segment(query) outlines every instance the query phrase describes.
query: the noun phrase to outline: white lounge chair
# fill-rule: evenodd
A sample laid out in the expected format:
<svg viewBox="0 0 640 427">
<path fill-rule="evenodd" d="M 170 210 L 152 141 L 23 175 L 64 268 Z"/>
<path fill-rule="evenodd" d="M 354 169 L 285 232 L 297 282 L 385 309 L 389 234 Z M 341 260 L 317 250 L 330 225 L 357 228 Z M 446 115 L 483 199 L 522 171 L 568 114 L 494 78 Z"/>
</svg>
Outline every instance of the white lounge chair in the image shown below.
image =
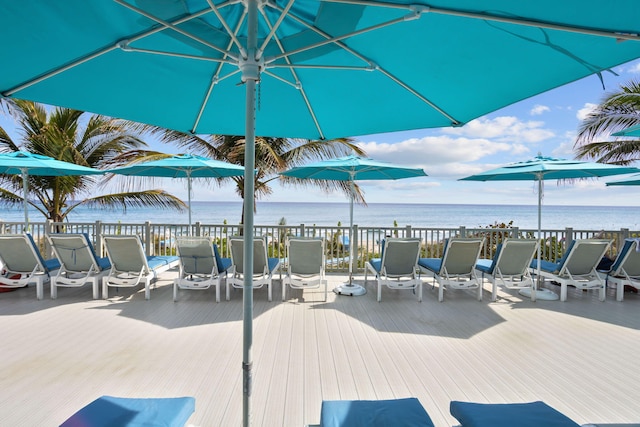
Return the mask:
<svg viewBox="0 0 640 427">
<path fill-rule="evenodd" d="M 214 251 L 214 245 L 210 237 L 200 237 L 192 236 L 190 237 L 179 237 L 176 241 L 178 257 L 180 258 L 178 278 L 175 279 L 173 285 L 173 301 L 177 300 L 178 289 L 201 290 L 207 289 L 214 285 L 216 294 L 216 302 L 220 302 L 220 289 L 221 277 L 216 260 L 216 255 Z"/>
<path fill-rule="evenodd" d="M 282 286 L 282 300 L 285 301 L 287 285 L 294 289 L 308 289 L 319 288 L 324 284 L 324 301 L 327 301 L 327 281 L 325 278 L 325 246 L 324 239 L 320 238 L 312 238 L 297 237 L 286 240 L 286 251 L 288 260 L 286 273 L 283 279 Z"/>
<path fill-rule="evenodd" d="M 420 251 L 421 240 L 418 238 L 388 238 L 383 241 L 381 258 L 371 259 L 366 263 L 365 274 L 365 283 L 366 285 L 368 271 L 374 274 L 377 284 L 377 301 L 380 302 L 382 294 L 382 287 L 386 286 L 391 289 L 398 289 L 417 290 L 418 300 L 422 302 L 422 281 L 420 280 L 418 262 Z"/>
<path fill-rule="evenodd" d="M 57 287 L 80 287 L 86 284 L 91 284 L 93 289 L 93 299 L 99 299 L 99 285 L 102 278 L 108 271 L 111 265 L 107 257 L 98 257 L 90 240 L 88 235 L 84 233 L 78 234 L 53 234 L 46 236 L 57 258 L 60 262 L 61 266 L 56 275 L 53 275 L 51 279 L 51 299 L 57 298 Z"/>
<path fill-rule="evenodd" d="M 103 279 L 103 298 L 108 299 L 108 287 L 135 287 L 142 283 L 145 289 L 145 299 L 150 299 L 150 284 L 156 280 L 159 274 L 179 265 L 179 258 L 175 256 L 146 256 L 140 237 L 133 235 L 113 235 L 109 236 L 102 236 L 111 265 L 109 272 Z"/>
<path fill-rule="evenodd" d="M 623 301 L 624 297 L 624 286 L 631 286 L 640 290 L 640 252 L 639 245 L 640 241 L 637 239 L 626 239 L 622 248 L 618 254 L 609 271 L 604 272 L 598 271 L 599 276 L 604 278 L 607 285 L 612 284 L 616 287 L 616 297 L 617 301 Z"/>
<path fill-rule="evenodd" d="M 567 295 L 567 286 L 571 285 L 582 290 L 599 290 L 599 301 L 604 301 L 606 297 L 606 291 L 605 280 L 596 271 L 597 266 L 613 241 L 604 239 L 580 239 L 572 241 L 562 258 L 557 263 L 542 260 L 540 264 L 540 274 L 543 279 L 549 279 L 560 283 L 561 287 L 560 301 L 566 301 Z M 537 258 L 531 262 L 531 274 L 537 274 L 538 268 Z"/>
<path fill-rule="evenodd" d="M 496 301 L 497 295 L 497 286 L 500 285 L 508 289 L 521 289 L 534 287 L 534 282 L 529 270 L 530 265 L 537 252 L 538 242 L 536 239 L 514 239 L 506 238 L 502 243 L 498 245 L 495 253 L 493 259 L 482 259 L 478 260 L 475 267 L 481 274 L 481 279 L 487 278 L 492 285 L 492 301 Z"/>
<path fill-rule="evenodd" d="M 450 289 L 477 289 L 477 299 L 482 301 L 482 282 L 476 274 L 475 266 L 479 257 L 482 246 L 484 242 L 484 238 L 449 238 L 446 243 L 443 253 L 442 258 L 419 258 L 418 263 L 421 270 L 433 276 L 435 285 L 436 281 L 439 286 L 439 290 L 438 301 L 443 302 L 445 288 Z"/>
<path fill-rule="evenodd" d="M 272 302 L 272 277 L 273 273 L 279 264 L 279 258 L 269 258 L 267 254 L 267 249 L 266 240 L 261 237 L 253 237 L 253 243 L 254 247 L 253 254 L 254 258 L 252 276 L 253 289 L 264 287 L 266 284 L 268 292 L 268 300 Z M 244 289 L 244 267 L 243 263 L 244 257 L 243 250 L 244 242 L 243 237 L 233 237 L 229 241 L 231 252 L 232 265 L 230 271 L 230 275 L 227 280 L 226 293 L 227 300 L 230 300 L 230 287 Z"/>
<path fill-rule="evenodd" d="M 0 236 L 0 287 L 7 288 L 17 288 L 24 287 L 31 283 L 35 283 L 37 299 L 42 301 L 44 293 L 44 283 L 49 282 L 51 273 L 60 268 L 60 263 L 56 258 L 44 260 L 38 248 L 30 234 L 4 234 Z"/>
</svg>

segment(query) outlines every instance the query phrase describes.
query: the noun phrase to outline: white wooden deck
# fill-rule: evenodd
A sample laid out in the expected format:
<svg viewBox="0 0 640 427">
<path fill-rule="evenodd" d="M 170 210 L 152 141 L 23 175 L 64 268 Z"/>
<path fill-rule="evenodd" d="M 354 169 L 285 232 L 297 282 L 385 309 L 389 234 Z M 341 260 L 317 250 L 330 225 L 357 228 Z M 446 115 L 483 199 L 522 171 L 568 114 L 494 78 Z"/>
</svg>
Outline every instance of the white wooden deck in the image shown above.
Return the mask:
<svg viewBox="0 0 640 427">
<path fill-rule="evenodd" d="M 617 302 L 611 289 L 604 304 L 597 300 L 596 292 L 569 291 L 568 302 L 523 300 L 516 291 L 502 292 L 498 301 L 492 304 L 487 285 L 484 302 L 477 302 L 470 291 L 447 291 L 444 303 L 437 303 L 437 294 L 427 283 L 422 304 L 410 291 L 383 290 L 383 302 L 376 303 L 374 282 L 370 281 L 367 294 L 359 297 L 335 296 L 331 291 L 325 304 L 319 291 L 289 291 L 289 301 L 280 302 L 280 284 L 276 281 L 273 302 L 267 302 L 266 289 L 254 291 L 254 387 L 252 399 L 252 426 L 301 426 L 318 423 L 322 399 L 386 399 L 416 396 L 438 427 L 457 425 L 449 413 L 449 401 L 512 402 L 542 400 L 580 423 L 640 423 L 640 368 L 640 295 L 626 293 L 624 303 Z M 179 302 L 173 303 L 170 283 L 176 272 L 166 272 L 147 302 L 143 291 L 123 290 L 108 300 L 91 300 L 91 289 L 59 289 L 58 300 L 50 300 L 46 285 L 44 301 L 36 301 L 34 287 L 0 295 L 0 426 L 56 426 L 80 408 L 101 395 L 144 397 L 195 396 L 197 409 L 188 424 L 201 427 L 241 425 L 242 291 L 233 292 L 231 301 L 214 302 L 214 291 L 181 291 Z M 330 276 L 330 289 L 344 280 L 345 276 Z"/>
</svg>

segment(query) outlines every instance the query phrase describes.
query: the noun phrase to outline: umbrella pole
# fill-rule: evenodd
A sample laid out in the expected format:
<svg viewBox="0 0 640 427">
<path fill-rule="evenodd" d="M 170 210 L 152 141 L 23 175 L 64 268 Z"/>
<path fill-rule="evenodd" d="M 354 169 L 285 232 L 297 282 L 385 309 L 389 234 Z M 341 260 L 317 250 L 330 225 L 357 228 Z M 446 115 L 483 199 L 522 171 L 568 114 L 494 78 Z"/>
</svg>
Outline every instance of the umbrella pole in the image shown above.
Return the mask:
<svg viewBox="0 0 640 427">
<path fill-rule="evenodd" d="M 24 217 L 25 221 L 24 232 L 29 232 L 29 228 L 28 205 L 27 199 L 28 189 L 28 170 L 25 168 L 22 169 L 23 187 L 23 197 Z"/>
<path fill-rule="evenodd" d="M 189 222 L 188 235 L 191 236 L 192 234 L 192 218 L 191 203 L 191 199 L 192 183 L 191 178 L 190 171 L 187 172 L 188 192 L 188 224 Z"/>
<path fill-rule="evenodd" d="M 253 249 L 254 219 L 254 203 L 255 183 L 254 179 L 255 159 L 255 132 L 256 110 L 256 85 L 260 78 L 260 68 L 256 57 L 257 51 L 257 45 L 258 11 L 257 0 L 247 0 L 247 44 L 246 61 L 240 61 L 240 67 L 242 74 L 242 81 L 246 84 L 245 127 L 245 160 L 244 183 L 244 208 L 243 269 L 244 273 L 243 292 L 243 360 L 242 364 L 243 378 L 243 427 L 249 427 L 251 423 L 251 407 L 250 403 L 252 388 L 253 303 L 253 293 L 252 276 L 254 257 Z"/>
<path fill-rule="evenodd" d="M 348 283 L 338 286 L 334 290 L 335 293 L 340 295 L 357 296 L 363 295 L 366 293 L 366 289 L 362 286 L 353 284 L 352 277 L 353 273 L 354 253 L 354 241 L 353 218 L 354 200 L 355 190 L 354 173 L 353 171 L 350 181 L 350 215 L 349 258 L 349 276 Z M 356 250 L 354 254 L 358 254 Z"/>
</svg>

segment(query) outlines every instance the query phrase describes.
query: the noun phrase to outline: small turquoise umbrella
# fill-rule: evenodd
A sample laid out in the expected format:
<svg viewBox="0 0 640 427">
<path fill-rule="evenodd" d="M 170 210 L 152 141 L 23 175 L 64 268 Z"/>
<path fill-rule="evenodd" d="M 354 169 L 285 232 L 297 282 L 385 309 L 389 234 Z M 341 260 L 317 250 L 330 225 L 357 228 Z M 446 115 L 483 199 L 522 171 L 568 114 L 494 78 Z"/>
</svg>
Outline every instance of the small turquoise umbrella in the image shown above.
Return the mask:
<svg viewBox="0 0 640 427">
<path fill-rule="evenodd" d="M 605 186 L 636 186 L 640 185 L 640 174 L 632 174 L 627 177 L 617 180 L 612 181 L 608 181 Z"/>
<path fill-rule="evenodd" d="M 474 175 L 460 179 L 464 181 L 538 181 L 538 236 L 541 236 L 541 230 L 542 204 L 545 180 L 555 180 L 593 178 L 640 172 L 640 169 L 600 163 L 561 159 L 543 156 L 539 154 L 534 159 L 515 163 L 499 168 L 490 170 Z M 537 291 L 532 291 L 531 295 L 532 301 L 538 297 L 542 299 L 557 299 L 557 295 L 542 289 Z M 537 261 L 540 267 L 541 250 L 539 246 Z M 529 290 L 523 288 L 519 293 L 524 294 Z"/>
<path fill-rule="evenodd" d="M 635 125 L 614 133 L 611 135 L 616 136 L 640 137 L 640 125 Z"/>
<path fill-rule="evenodd" d="M 428 176 L 421 168 L 409 168 L 351 155 L 346 157 L 327 160 L 293 168 L 282 173 L 283 176 L 301 179 L 307 179 L 341 181 L 349 181 L 351 190 L 350 195 L 350 232 L 353 237 L 353 210 L 355 190 L 355 181 L 366 180 L 392 180 Z M 358 296 L 366 293 L 365 288 L 359 285 L 355 285 L 352 280 L 354 252 L 353 244 L 350 244 L 349 273 L 349 282 L 334 289 L 335 293 L 342 295 Z"/>
<path fill-rule="evenodd" d="M 175 155 L 156 160 L 137 163 L 127 166 L 111 169 L 104 172 L 132 176 L 162 177 L 169 178 L 187 178 L 188 188 L 189 234 L 191 234 L 192 222 L 191 202 L 192 178 L 220 178 L 241 176 L 244 175 L 244 167 L 215 160 L 200 156 L 184 154 L 185 155 Z"/>
<path fill-rule="evenodd" d="M 57 176 L 90 175 L 105 173 L 103 171 L 75 164 L 57 160 L 50 157 L 17 150 L 17 152 L 5 153 L 0 153 L 0 174 L 17 175 L 21 175 L 23 184 L 24 202 L 25 231 L 29 229 L 28 206 L 28 179 L 29 175 L 45 176 Z"/>
</svg>

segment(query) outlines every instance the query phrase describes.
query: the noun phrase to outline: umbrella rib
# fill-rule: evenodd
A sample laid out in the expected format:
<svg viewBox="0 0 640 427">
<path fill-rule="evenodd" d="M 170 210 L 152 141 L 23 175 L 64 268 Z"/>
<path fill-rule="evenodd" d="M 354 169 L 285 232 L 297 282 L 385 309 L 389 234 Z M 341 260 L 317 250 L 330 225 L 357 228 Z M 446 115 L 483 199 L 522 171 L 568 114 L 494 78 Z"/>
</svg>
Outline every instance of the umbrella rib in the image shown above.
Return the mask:
<svg viewBox="0 0 640 427">
<path fill-rule="evenodd" d="M 333 43 L 339 47 L 353 55 L 369 65 L 361 68 L 353 67 L 312 66 L 314 65 L 299 66 L 295 65 L 290 67 L 301 68 L 311 68 L 348 69 L 370 71 L 377 70 L 381 72 L 388 78 L 406 90 L 452 122 L 453 127 L 463 124 L 434 103 L 425 97 L 383 68 L 366 57 L 343 43 L 342 39 L 355 35 L 356 33 L 350 33 L 336 38 L 330 35 L 295 15 L 289 14 L 291 18 L 325 38 L 326 40 L 317 44 L 313 45 L 290 52 L 284 52 L 280 55 L 265 59 L 265 65 L 269 67 L 288 67 L 284 65 L 272 65 L 271 63 L 281 58 L 285 58 L 301 51 L 309 50 L 322 45 Z M 418 19 L 423 10 L 414 6 L 412 9 L 413 13 L 407 17 L 381 24 L 385 26 L 396 23 L 403 22 L 408 19 Z M 374 27 L 370 27 L 359 31 L 358 33 L 369 31 Z M 282 12 L 283 8 L 276 8 Z M 309 101 L 305 97 L 305 102 Z"/>
<path fill-rule="evenodd" d="M 204 45 L 220 53 L 225 54 L 238 62 L 238 57 L 223 49 L 187 31 L 183 30 L 173 23 L 166 21 L 151 14 L 142 9 L 139 8 L 128 3 L 123 0 L 113 0 L 117 3 L 141 15 L 162 25 L 166 29 L 170 29 Z M 210 13 L 212 9 L 205 9 Z"/>
<path fill-rule="evenodd" d="M 196 132 L 205 109 L 209 102 L 210 97 L 213 90 L 216 84 L 225 79 L 240 72 L 239 68 L 225 76 L 221 80 L 220 75 L 222 68 L 220 65 L 215 71 L 213 75 L 205 96 L 200 106 L 198 113 L 191 130 L 191 134 L 196 134 Z M 236 35 L 245 19 L 247 15 L 247 10 L 245 8 L 240 18 L 238 19 L 234 36 L 237 39 Z M 231 39 L 227 46 L 227 50 L 229 50 L 233 43 Z M 222 58 L 226 57 L 226 55 Z"/>
<path fill-rule="evenodd" d="M 640 41 L 640 36 L 636 33 L 621 31 L 601 30 L 592 28 L 569 25 L 570 24 L 560 24 L 524 18 L 513 18 L 505 16 L 492 15 L 487 13 L 473 12 L 469 11 L 417 5 L 411 5 L 383 2 L 372 0 L 323 0 L 327 2 L 359 5 L 412 10 L 417 6 L 423 7 L 425 12 L 491 21 L 539 28 L 543 28 L 561 31 L 603 37 L 614 38 L 620 40 L 631 40 Z"/>
<path fill-rule="evenodd" d="M 154 34 L 165 29 L 164 27 L 160 26 L 148 30 L 135 36 L 127 38 L 125 44 L 121 41 L 103 48 L 89 55 L 84 56 L 71 62 L 47 72 L 35 78 L 29 80 L 2 93 L 3 96 L 11 96 L 22 90 L 30 87 L 66 71 L 75 67 L 112 51 L 117 48 L 121 49 L 130 43 Z M 199 17 L 210 12 L 208 8 L 194 13 L 188 16 L 179 18 L 171 23 L 177 25 Z"/>
<path fill-rule="evenodd" d="M 264 51 L 270 40 L 275 37 L 275 33 L 282 23 L 284 19 L 288 14 L 291 7 L 292 7 L 295 0 L 289 0 L 289 1 L 284 9 L 280 10 L 280 15 L 276 23 L 272 25 L 268 20 L 262 8 L 260 8 L 260 12 L 270 28 L 270 32 L 264 40 L 262 44 L 259 48 L 256 55 L 257 58 L 261 58 Z M 282 50 L 279 41 L 278 44 Z"/>
<path fill-rule="evenodd" d="M 247 54 L 246 50 L 242 45 L 238 39 L 235 32 L 231 31 L 230 27 L 218 9 L 218 8 L 211 0 L 207 0 L 207 2 L 216 16 L 224 27 L 229 35 L 232 41 L 238 48 L 240 52 L 242 57 L 246 58 Z M 230 45 L 227 49 L 227 53 L 230 49 Z M 243 20 L 239 20 L 240 22 Z"/>
<path fill-rule="evenodd" d="M 314 110 L 312 107 L 306 92 L 300 81 L 298 76 L 294 69 L 288 56 L 284 58 L 290 68 L 289 70 L 295 82 L 291 83 L 285 79 L 275 75 L 275 74 L 264 71 L 266 74 L 276 79 L 284 82 L 299 90 L 314 123 L 319 135 L 319 139 L 325 140 L 325 136 Z M 285 49 L 280 40 L 275 34 L 278 25 L 281 23 L 281 19 L 273 26 L 262 9 L 261 10 L 263 17 L 267 25 L 271 28 L 270 34 L 273 38 L 281 52 L 285 53 Z M 280 18 L 284 17 L 289 8 L 286 10 L 281 10 Z M 291 0 L 290 4 L 286 5 L 289 7 L 293 4 L 293 0 Z M 258 54 L 261 55 L 262 51 Z"/>
</svg>

